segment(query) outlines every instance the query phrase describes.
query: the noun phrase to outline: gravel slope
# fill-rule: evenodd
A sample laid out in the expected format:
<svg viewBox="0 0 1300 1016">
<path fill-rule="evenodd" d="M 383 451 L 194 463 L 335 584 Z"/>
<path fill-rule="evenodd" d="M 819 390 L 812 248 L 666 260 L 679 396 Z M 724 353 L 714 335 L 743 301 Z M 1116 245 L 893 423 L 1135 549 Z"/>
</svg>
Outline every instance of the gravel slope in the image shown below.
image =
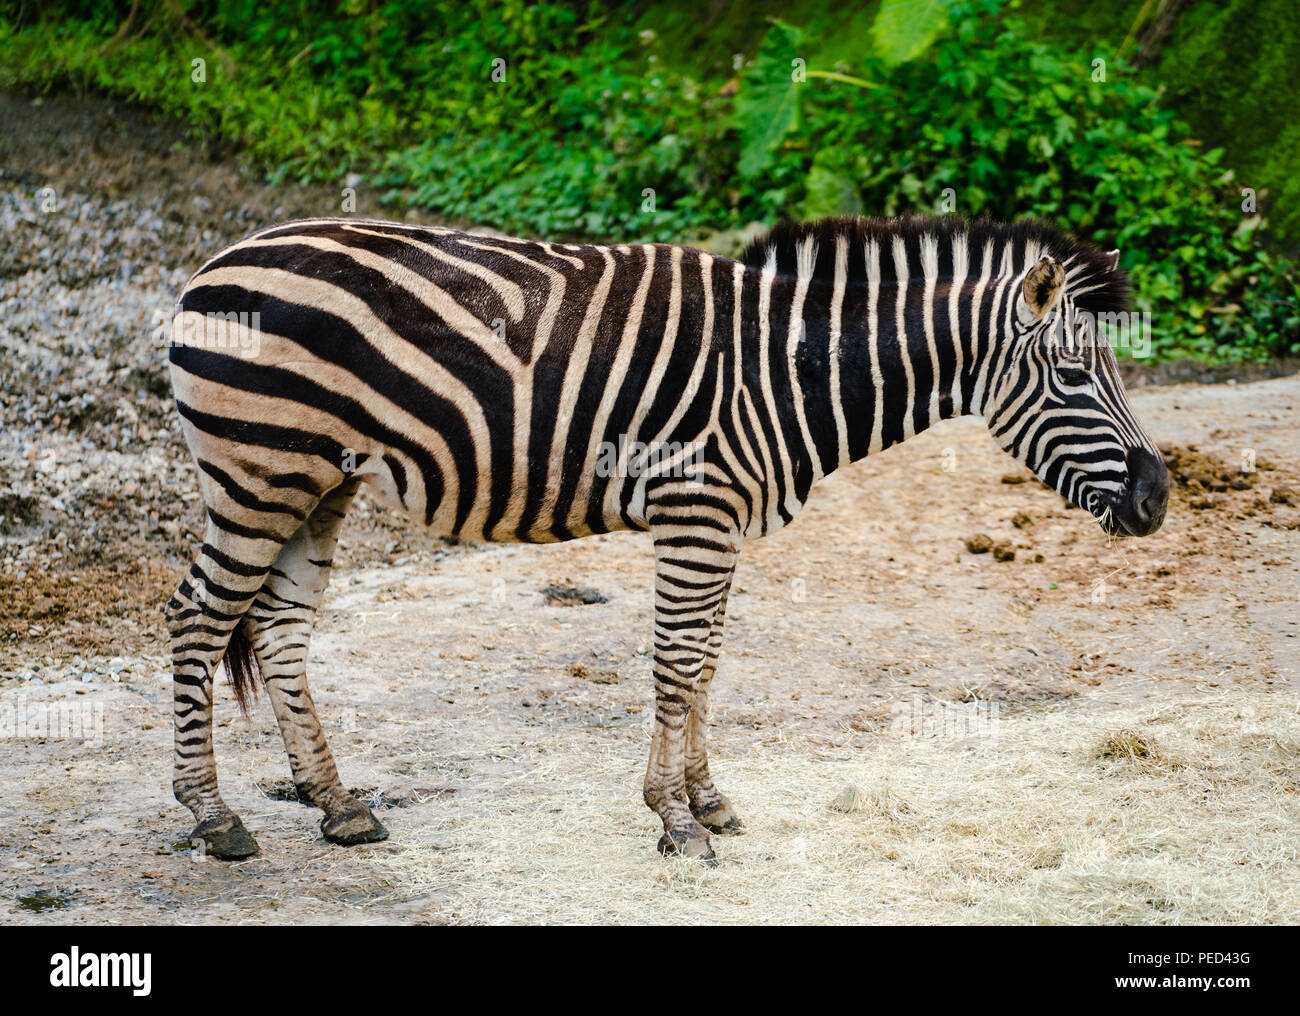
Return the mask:
<svg viewBox="0 0 1300 1016">
<path fill-rule="evenodd" d="M 105 100 L 31 99 L 0 94 L 0 271 L 0 422 L 0 676 L 46 679 L 82 672 L 92 679 L 120 665 L 128 646 L 158 639 L 160 610 L 197 543 L 200 518 L 196 480 L 171 404 L 165 354 L 157 333 L 189 275 L 219 248 L 272 221 L 337 212 L 338 196 L 332 191 L 295 187 L 267 188 L 247 175 L 230 155 L 188 139 L 182 129 L 134 108 Z M 449 546 L 386 515 L 363 502 L 341 561 L 396 560 L 404 555 L 443 556 Z M 358 214 L 381 214 L 374 197 L 359 181 Z"/>
</svg>

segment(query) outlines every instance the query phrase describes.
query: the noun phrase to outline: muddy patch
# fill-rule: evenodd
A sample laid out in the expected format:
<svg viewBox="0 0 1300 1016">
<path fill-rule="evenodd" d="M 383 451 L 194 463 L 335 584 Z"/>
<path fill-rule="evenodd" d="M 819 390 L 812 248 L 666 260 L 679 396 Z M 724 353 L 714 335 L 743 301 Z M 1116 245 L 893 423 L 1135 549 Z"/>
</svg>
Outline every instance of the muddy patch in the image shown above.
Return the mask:
<svg viewBox="0 0 1300 1016">
<path fill-rule="evenodd" d="M 76 891 L 58 890 L 50 891 L 41 889 L 26 895 L 19 895 L 15 897 L 15 902 L 20 910 L 32 914 L 44 914 L 51 911 L 58 911 L 73 904 L 77 896 Z"/>
<path fill-rule="evenodd" d="M 384 789 L 373 787 L 362 788 L 350 787 L 348 792 L 374 810 L 402 809 L 429 802 L 453 797 L 459 792 L 457 788 L 446 786 L 395 786 Z M 268 800 L 297 803 L 311 808 L 312 804 L 301 797 L 295 785 L 288 778 L 257 782 L 257 788 Z"/>
<path fill-rule="evenodd" d="M 547 606 L 570 607 L 606 603 L 609 599 L 594 588 L 566 583 L 550 584 L 541 589 L 541 594 Z"/>
</svg>

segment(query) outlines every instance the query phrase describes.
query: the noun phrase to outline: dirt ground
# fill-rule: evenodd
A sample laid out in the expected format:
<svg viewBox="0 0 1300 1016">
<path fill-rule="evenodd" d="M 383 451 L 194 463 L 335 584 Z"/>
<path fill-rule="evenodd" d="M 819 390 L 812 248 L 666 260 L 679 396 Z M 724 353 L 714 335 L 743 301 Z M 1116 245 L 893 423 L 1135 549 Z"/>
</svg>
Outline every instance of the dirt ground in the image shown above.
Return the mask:
<svg viewBox="0 0 1300 1016">
<path fill-rule="evenodd" d="M 716 840 L 717 869 L 656 856 L 657 821 L 639 799 L 650 734 L 651 553 L 646 536 L 623 534 L 550 547 L 472 546 L 431 538 L 367 501 L 351 516 L 312 650 L 311 685 L 346 782 L 362 791 L 393 834 L 385 844 L 342 850 L 322 840 L 318 814 L 294 802 L 278 731 L 265 698 L 244 721 L 221 680 L 216 743 L 223 793 L 261 843 L 261 856 L 232 865 L 189 854 L 190 815 L 171 799 L 171 685 L 161 611 L 194 541 L 193 471 L 175 434 L 157 357 L 137 348 L 151 313 L 207 252 L 261 218 L 320 213 L 333 194 L 262 189 L 220 152 L 196 151 L 173 129 L 113 106 L 51 100 L 34 119 L 28 101 L 1 96 L 0 214 L 11 215 L 15 242 L 0 255 L 3 433 L 0 437 L 0 920 L 8 923 L 989 922 L 1300 922 L 1300 590 L 1299 378 L 1142 387 L 1136 410 L 1167 451 L 1176 483 L 1165 528 L 1148 540 L 1113 541 L 1002 455 L 977 420 L 953 421 L 827 479 L 792 527 L 744 550 L 712 702 L 714 775 L 749 826 L 746 836 Z M 33 193 L 54 185 L 70 212 L 62 219 L 37 216 Z M 68 238 L 114 232 L 120 242 L 89 252 Z M 556 585 L 600 593 L 547 602 Z"/>
<path fill-rule="evenodd" d="M 119 646 L 132 678 L 3 686 L 0 703 L 102 702 L 102 741 L 11 737 L 0 740 L 0 879 L 12 922 L 799 921 L 957 920 L 1292 921 L 1300 919 L 1298 649 L 1296 507 L 1285 490 L 1296 474 L 1294 411 L 1300 380 L 1233 385 L 1142 392 L 1137 409 L 1160 439 L 1230 464 L 1253 449 L 1256 485 L 1214 494 L 1179 485 L 1164 530 L 1148 540 L 1109 542 L 1090 520 L 1012 468 L 975 420 L 952 422 L 831 478 L 792 528 L 745 549 L 714 704 L 716 775 L 750 825 L 748 836 L 719 842 L 720 868 L 704 872 L 653 855 L 654 819 L 638 800 L 650 722 L 651 557 L 643 535 L 607 536 L 554 547 L 496 547 L 450 554 L 435 566 L 387 565 L 343 569 L 336 577 L 313 648 L 312 684 L 346 779 L 369 794 L 393 835 L 387 843 L 344 851 L 322 841 L 313 813 L 287 799 L 287 764 L 266 702 L 245 722 L 222 684 L 216 746 L 226 795 L 261 841 L 262 856 L 236 865 L 194 858 L 177 847 L 190 817 L 170 799 L 170 684 L 161 647 Z M 964 738 L 899 732 L 896 716 L 916 701 L 996 704 L 998 731 Z M 571 583 L 597 589 L 605 603 L 547 607 L 542 589 Z M 1127 728 L 1156 747 L 1109 758 L 1098 745 Z M 980 532 L 1013 545 L 1014 561 L 969 552 L 964 542 Z M 862 789 L 846 813 L 829 808 L 848 786 Z"/>
</svg>

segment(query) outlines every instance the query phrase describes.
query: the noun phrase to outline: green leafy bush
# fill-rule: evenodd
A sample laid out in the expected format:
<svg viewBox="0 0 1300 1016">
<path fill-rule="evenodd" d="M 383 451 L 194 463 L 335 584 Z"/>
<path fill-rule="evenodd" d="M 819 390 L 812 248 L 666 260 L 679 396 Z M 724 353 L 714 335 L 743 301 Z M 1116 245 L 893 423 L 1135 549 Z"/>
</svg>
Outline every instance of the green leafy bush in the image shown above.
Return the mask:
<svg viewBox="0 0 1300 1016">
<path fill-rule="evenodd" d="M 1033 213 L 1123 252 L 1140 308 L 1152 312 L 1156 355 L 1234 359 L 1300 352 L 1297 268 L 1260 242 L 1261 219 L 1243 212 L 1241 191 L 1220 150 L 1205 151 L 1152 91 L 1112 63 L 1100 81 L 1086 57 L 1033 41 L 996 0 L 883 0 L 848 64 L 817 66 L 824 45 L 843 53 L 845 40 L 814 37 L 797 27 L 799 3 L 772 25 L 735 81 L 730 68 L 694 67 L 644 28 L 651 5 L 470 2 L 430 9 L 374 0 L 322 5 L 301 0 L 229 0 L 220 4 L 160 5 L 121 32 L 130 4 L 66 3 L 34 24 L 0 19 L 0 86 L 97 88 L 139 99 L 235 140 L 271 178 L 339 184 L 346 173 L 358 172 L 397 211 L 417 205 L 454 220 L 555 237 L 692 241 L 783 216 L 949 210 L 1008 219 Z M 189 77 L 194 57 L 207 59 L 205 82 Z"/>
<path fill-rule="evenodd" d="M 1161 106 L 1157 92 L 1135 83 L 1119 69 L 1076 60 L 1025 38 L 1018 20 L 998 17 L 997 0 L 973 0 L 949 5 L 952 29 L 920 59 L 890 68 L 880 59 L 866 60 L 858 72 L 875 84 L 868 88 L 812 79 L 801 85 L 789 81 L 790 54 L 801 44 L 798 31 L 778 21 L 768 33 L 751 76 L 766 107 L 746 108 L 743 122 L 765 125 L 745 142 L 763 145 L 767 158 L 750 157 L 771 180 L 806 187 L 801 210 L 807 217 L 833 213 L 849 202 L 886 216 L 908 211 L 952 211 L 1007 219 L 1032 214 L 1054 220 L 1078 235 L 1122 250 L 1122 265 L 1132 273 L 1138 309 L 1151 311 L 1156 355 L 1233 359 L 1299 351 L 1296 265 L 1271 255 L 1255 236 L 1263 220 L 1243 210 L 1243 195 L 1231 172 L 1222 168 L 1222 150 L 1203 151 L 1187 127 Z M 859 202 L 845 201 L 846 188 L 856 189 Z M 784 90 L 769 84 L 784 72 Z"/>
</svg>

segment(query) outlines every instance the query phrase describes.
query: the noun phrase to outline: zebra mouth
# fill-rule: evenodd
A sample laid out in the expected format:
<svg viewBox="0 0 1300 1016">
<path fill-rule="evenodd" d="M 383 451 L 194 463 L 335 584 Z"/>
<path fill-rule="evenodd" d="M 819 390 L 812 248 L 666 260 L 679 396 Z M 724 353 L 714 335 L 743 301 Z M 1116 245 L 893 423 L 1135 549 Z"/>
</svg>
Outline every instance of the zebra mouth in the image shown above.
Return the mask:
<svg viewBox="0 0 1300 1016">
<path fill-rule="evenodd" d="M 1127 481 L 1123 489 L 1117 492 L 1092 490 L 1083 499 L 1084 505 L 1097 519 L 1103 531 L 1112 536 L 1147 536 L 1160 529 L 1164 521 L 1168 502 L 1169 484 L 1168 472 L 1163 460 L 1141 447 L 1127 452 Z"/>
<path fill-rule="evenodd" d="M 1142 492 L 1126 491 L 1113 500 L 1107 499 L 1092 507 L 1092 513 L 1105 534 L 1115 537 L 1145 537 L 1157 531 L 1163 524 L 1167 502 L 1165 495 L 1156 498 L 1145 496 Z"/>
<path fill-rule="evenodd" d="M 1132 535 L 1136 535 L 1124 522 L 1116 504 L 1106 504 L 1098 510 L 1094 510 L 1093 514 L 1102 530 L 1109 536 L 1122 538 Z"/>
<path fill-rule="evenodd" d="M 1096 491 L 1091 492 L 1082 499 L 1082 506 L 1092 514 L 1102 531 L 1111 537 L 1121 538 L 1146 535 L 1147 530 L 1144 524 L 1130 510 L 1131 497 L 1127 489 L 1117 493 Z"/>
</svg>

